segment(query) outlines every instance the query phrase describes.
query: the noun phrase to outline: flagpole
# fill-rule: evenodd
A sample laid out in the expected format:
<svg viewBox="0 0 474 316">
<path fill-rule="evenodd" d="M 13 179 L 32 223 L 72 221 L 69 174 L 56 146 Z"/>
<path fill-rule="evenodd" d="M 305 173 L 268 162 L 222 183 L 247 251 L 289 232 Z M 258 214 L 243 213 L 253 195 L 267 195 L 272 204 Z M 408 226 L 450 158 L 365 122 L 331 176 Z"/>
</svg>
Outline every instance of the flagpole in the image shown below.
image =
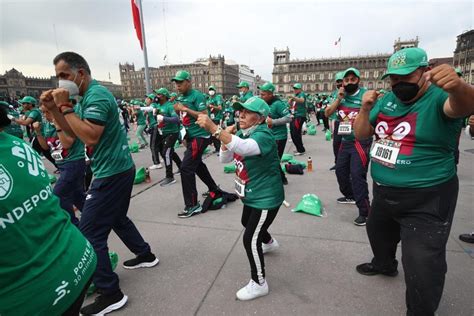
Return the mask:
<svg viewBox="0 0 474 316">
<path fill-rule="evenodd" d="M 340 37 L 339 43 L 340 57 L 340 59 L 342 55 L 341 54 L 342 44 L 342 40 Z"/>
<path fill-rule="evenodd" d="M 150 79 L 149 74 L 148 61 L 147 54 L 147 50 L 145 36 L 145 30 L 143 17 L 142 2 L 141 0 L 137 0 L 136 3 L 138 4 L 139 8 L 140 19 L 140 23 L 142 38 L 143 48 L 144 60 L 145 76 L 146 92 L 147 94 L 151 93 Z"/>
</svg>

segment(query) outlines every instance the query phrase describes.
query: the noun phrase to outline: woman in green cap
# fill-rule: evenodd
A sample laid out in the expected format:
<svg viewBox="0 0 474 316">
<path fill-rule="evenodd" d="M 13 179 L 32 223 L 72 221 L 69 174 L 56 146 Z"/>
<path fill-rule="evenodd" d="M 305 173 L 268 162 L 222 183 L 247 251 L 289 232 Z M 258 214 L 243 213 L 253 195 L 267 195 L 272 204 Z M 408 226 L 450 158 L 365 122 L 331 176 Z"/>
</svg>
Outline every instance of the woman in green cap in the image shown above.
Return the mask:
<svg viewBox="0 0 474 316">
<path fill-rule="evenodd" d="M 238 300 L 250 300 L 268 294 L 269 290 L 265 277 L 265 268 L 263 254 L 275 250 L 279 247 L 277 241 L 268 233 L 268 229 L 275 218 L 284 199 L 284 193 L 282 181 L 279 171 L 279 161 L 276 144 L 271 131 L 266 124 L 266 118 L 271 110 L 262 98 L 252 97 L 244 103 L 235 103 L 234 108 L 240 112 L 240 130 L 236 132 L 235 126 L 229 126 L 224 130 L 213 122 L 206 114 L 199 114 L 197 122 L 201 127 L 207 130 L 215 137 L 221 141 L 220 160 L 223 164 L 234 160 L 236 167 L 235 191 L 240 197 L 244 205 L 241 222 L 245 229 L 243 241 L 251 269 L 251 281 L 236 293 Z"/>
</svg>

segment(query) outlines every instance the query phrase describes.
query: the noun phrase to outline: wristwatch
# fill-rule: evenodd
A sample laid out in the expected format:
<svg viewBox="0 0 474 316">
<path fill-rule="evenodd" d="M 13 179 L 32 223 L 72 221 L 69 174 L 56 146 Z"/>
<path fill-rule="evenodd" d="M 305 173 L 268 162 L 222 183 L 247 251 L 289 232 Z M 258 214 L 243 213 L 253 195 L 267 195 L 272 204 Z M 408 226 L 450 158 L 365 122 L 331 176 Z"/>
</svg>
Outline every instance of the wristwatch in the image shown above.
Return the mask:
<svg viewBox="0 0 474 316">
<path fill-rule="evenodd" d="M 220 125 L 219 124 L 216 130 L 212 135 L 214 137 L 218 139 L 219 139 L 220 135 L 222 131 L 222 129 Z"/>
</svg>

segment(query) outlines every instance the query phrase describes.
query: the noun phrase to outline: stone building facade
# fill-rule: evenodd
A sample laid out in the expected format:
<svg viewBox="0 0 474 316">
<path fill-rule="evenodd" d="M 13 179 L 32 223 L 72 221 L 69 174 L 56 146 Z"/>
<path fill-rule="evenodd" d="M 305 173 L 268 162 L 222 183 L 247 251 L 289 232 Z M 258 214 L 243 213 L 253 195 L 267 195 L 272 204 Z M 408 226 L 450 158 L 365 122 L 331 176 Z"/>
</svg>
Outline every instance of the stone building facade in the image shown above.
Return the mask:
<svg viewBox="0 0 474 316">
<path fill-rule="evenodd" d="M 185 64 L 166 65 L 157 68 L 149 67 L 151 85 L 153 89 L 164 87 L 171 91 L 175 91 L 175 87 L 171 79 L 178 70 L 185 70 L 190 72 L 194 88 L 206 93 L 209 86 L 214 85 L 218 93 L 226 97 L 232 96 L 238 92 L 236 86 L 239 81 L 239 65 L 226 65 L 224 56 L 219 55 L 216 57 L 209 56 L 209 58 L 199 59 L 193 63 Z M 119 65 L 120 75 L 122 85 L 123 97 L 127 99 L 136 98 L 143 98 L 146 92 L 144 67 L 136 71 L 134 64 L 125 63 Z"/>
<path fill-rule="evenodd" d="M 459 67 L 463 73 L 463 77 L 465 81 L 471 84 L 474 84 L 474 30 L 470 30 L 463 33 L 457 36 L 457 42 L 456 47 L 454 51 L 453 64 L 454 67 Z"/>
<path fill-rule="evenodd" d="M 380 78 L 385 71 L 388 60 L 391 54 L 380 54 L 361 56 L 351 56 L 336 58 L 306 59 L 302 60 L 294 59 L 290 59 L 290 50 L 288 48 L 281 50 L 274 49 L 274 65 L 272 75 L 272 80 L 276 87 L 277 93 L 287 96 L 293 93 L 292 85 L 297 82 L 303 84 L 303 90 L 307 93 L 331 93 L 335 88 L 334 76 L 338 72 L 344 70 L 350 67 L 354 67 L 360 70 L 361 76 L 361 85 L 369 89 L 385 89 L 389 88 L 388 80 L 381 80 Z M 409 47 L 418 47 L 418 38 L 407 41 L 401 41 L 399 38 L 394 44 L 394 51 Z"/>
</svg>

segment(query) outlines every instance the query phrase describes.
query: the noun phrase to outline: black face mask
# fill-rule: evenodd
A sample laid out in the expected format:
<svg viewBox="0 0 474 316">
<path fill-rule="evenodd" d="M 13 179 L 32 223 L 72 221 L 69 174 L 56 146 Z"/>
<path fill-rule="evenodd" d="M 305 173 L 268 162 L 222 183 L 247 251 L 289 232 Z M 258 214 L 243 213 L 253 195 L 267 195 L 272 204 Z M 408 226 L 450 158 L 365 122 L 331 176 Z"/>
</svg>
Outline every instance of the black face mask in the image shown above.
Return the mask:
<svg viewBox="0 0 474 316">
<path fill-rule="evenodd" d="M 415 98 L 421 88 L 418 85 L 419 82 L 423 74 L 422 74 L 419 79 L 417 83 L 403 82 L 404 81 L 399 82 L 393 86 L 392 85 L 392 90 L 393 92 L 396 96 L 398 98 L 403 102 L 407 102 Z"/>
<path fill-rule="evenodd" d="M 344 88 L 346 92 L 346 93 L 351 94 L 355 93 L 356 92 L 358 88 L 358 84 L 349 84 L 345 86 L 344 87 Z"/>
</svg>

